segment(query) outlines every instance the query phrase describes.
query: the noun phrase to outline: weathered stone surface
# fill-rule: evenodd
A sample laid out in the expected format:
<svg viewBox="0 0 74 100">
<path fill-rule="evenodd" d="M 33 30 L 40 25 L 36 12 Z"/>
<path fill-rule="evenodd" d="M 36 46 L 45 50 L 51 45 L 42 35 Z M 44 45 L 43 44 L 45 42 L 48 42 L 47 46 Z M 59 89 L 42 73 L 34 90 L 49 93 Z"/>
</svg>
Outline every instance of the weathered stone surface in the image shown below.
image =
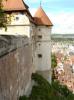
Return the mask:
<svg viewBox="0 0 74 100">
<path fill-rule="evenodd" d="M 4 51 L 8 53 L 0 57 L 0 100 L 17 100 L 19 96 L 24 94 L 27 93 L 27 90 L 30 84 L 31 80 L 32 69 L 32 65 L 31 46 L 29 42 L 29 39 L 26 37 L 22 37 L 18 38 L 12 38 L 11 41 L 11 45 L 8 46 L 11 47 L 7 50 L 10 52 Z"/>
</svg>

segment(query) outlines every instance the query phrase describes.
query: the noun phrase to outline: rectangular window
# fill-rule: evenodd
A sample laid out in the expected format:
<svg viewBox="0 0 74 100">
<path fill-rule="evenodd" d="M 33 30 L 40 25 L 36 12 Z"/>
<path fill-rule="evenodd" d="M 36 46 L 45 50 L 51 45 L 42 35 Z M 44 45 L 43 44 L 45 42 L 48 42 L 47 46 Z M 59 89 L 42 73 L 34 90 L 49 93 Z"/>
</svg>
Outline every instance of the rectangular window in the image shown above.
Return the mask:
<svg viewBox="0 0 74 100">
<path fill-rule="evenodd" d="M 42 58 L 42 54 L 38 54 L 38 58 Z"/>
<path fill-rule="evenodd" d="M 42 35 L 38 35 L 38 38 L 41 39 L 42 37 Z"/>
<path fill-rule="evenodd" d="M 17 22 L 19 19 L 19 17 L 16 17 Z"/>
</svg>

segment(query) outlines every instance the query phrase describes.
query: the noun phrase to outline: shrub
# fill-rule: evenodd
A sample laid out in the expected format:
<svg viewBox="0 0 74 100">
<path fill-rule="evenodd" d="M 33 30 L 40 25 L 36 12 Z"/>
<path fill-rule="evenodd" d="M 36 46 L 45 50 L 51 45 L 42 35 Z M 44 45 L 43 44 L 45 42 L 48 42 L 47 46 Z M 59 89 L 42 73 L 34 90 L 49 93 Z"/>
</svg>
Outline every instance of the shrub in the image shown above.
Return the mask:
<svg viewBox="0 0 74 100">
<path fill-rule="evenodd" d="M 18 100 L 74 100 L 74 94 L 72 94 L 72 93 L 66 86 L 62 85 L 58 82 L 57 81 L 53 81 L 52 84 L 49 84 L 49 82 L 41 76 L 35 73 L 35 74 L 32 75 L 32 80 L 33 80 L 37 83 L 33 86 L 30 96 L 28 98 L 24 96 L 20 97 L 20 99 Z"/>
<path fill-rule="evenodd" d="M 27 100 L 29 99 L 25 96 L 21 96 L 20 95 L 19 100 Z"/>
</svg>

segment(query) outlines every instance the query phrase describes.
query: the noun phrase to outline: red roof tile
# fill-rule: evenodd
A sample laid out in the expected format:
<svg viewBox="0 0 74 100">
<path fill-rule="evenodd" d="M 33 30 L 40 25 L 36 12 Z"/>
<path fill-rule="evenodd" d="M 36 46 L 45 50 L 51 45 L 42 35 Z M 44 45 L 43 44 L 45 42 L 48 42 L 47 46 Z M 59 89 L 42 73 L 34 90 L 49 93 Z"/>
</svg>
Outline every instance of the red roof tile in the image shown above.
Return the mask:
<svg viewBox="0 0 74 100">
<path fill-rule="evenodd" d="M 39 7 L 39 8 L 36 13 L 34 17 L 34 19 L 36 23 L 36 24 L 41 25 L 45 25 L 50 26 L 54 25 L 52 23 L 42 8 L 43 7 Z"/>
<path fill-rule="evenodd" d="M 13 11 L 20 10 L 24 10 L 28 9 L 28 6 L 22 1 L 24 0 L 3 0 L 3 9 L 6 11 Z"/>
</svg>

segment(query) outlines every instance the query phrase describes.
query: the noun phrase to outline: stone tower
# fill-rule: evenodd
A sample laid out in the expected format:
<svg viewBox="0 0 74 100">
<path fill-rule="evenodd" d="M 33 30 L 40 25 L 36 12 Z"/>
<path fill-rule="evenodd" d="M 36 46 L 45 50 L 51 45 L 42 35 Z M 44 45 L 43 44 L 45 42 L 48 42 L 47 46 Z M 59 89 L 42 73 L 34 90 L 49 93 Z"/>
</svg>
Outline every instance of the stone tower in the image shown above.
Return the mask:
<svg viewBox="0 0 74 100">
<path fill-rule="evenodd" d="M 36 36 L 35 41 L 36 41 L 35 48 L 35 53 L 34 58 L 35 62 L 34 60 L 35 63 L 36 69 L 37 72 L 44 76 L 47 80 L 51 81 L 51 30 L 53 25 L 52 24 L 50 20 L 44 11 L 41 6 L 40 6 L 37 11 L 34 17 L 35 21 L 37 25 L 36 27 L 36 31 L 35 38 Z"/>
</svg>

